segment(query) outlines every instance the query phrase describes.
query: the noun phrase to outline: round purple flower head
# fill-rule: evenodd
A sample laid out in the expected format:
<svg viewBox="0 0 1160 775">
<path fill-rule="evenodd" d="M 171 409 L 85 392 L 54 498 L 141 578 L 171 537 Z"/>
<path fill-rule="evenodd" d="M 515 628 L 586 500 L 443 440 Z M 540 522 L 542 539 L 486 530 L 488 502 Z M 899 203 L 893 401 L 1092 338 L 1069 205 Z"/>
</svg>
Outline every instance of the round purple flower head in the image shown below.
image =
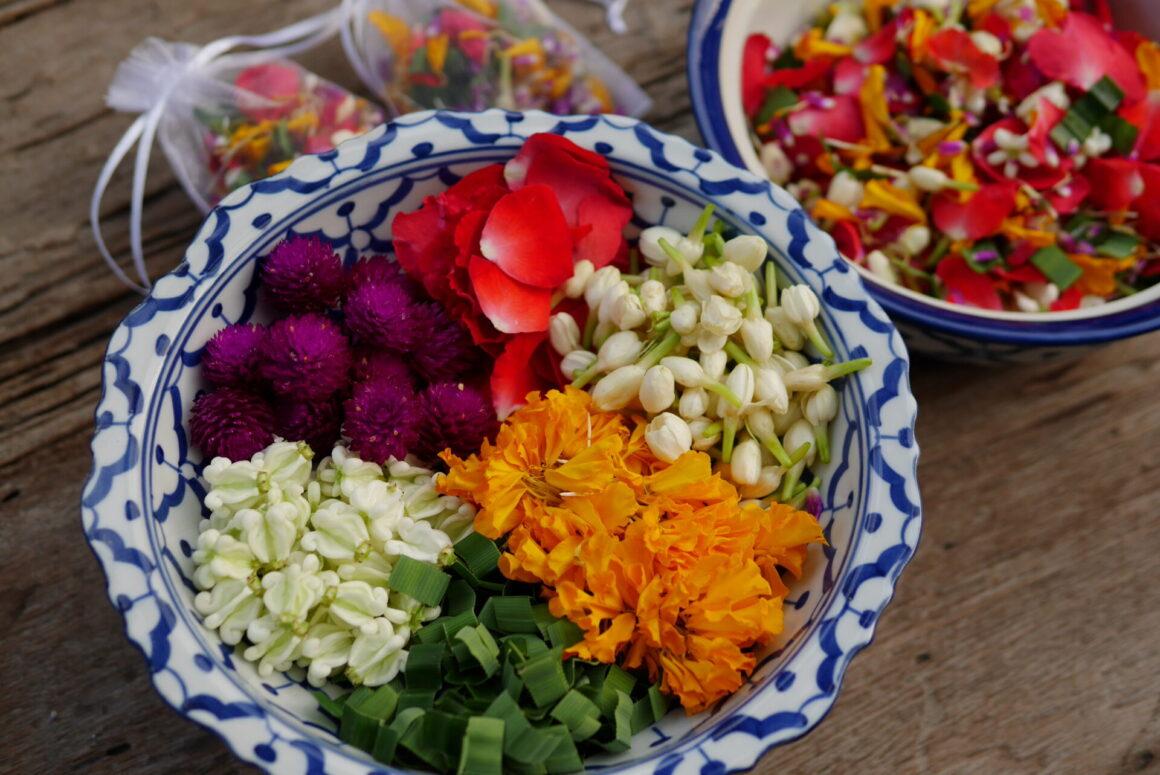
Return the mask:
<svg viewBox="0 0 1160 775">
<path fill-rule="evenodd" d="M 324 400 L 349 386 L 352 356 L 346 337 L 336 323 L 321 315 L 309 314 L 301 316 L 290 316 L 271 325 L 268 333 L 265 360 L 262 367 L 262 375 L 270 381 L 275 392 L 281 395 L 293 395 L 303 400 Z"/>
<path fill-rule="evenodd" d="M 384 255 L 375 255 L 355 262 L 350 268 L 348 278 L 348 290 L 367 284 L 413 284 L 396 261 Z"/>
<path fill-rule="evenodd" d="M 338 305 L 345 289 L 346 277 L 341 260 L 329 245 L 316 238 L 293 237 L 280 243 L 261 263 L 261 279 L 273 302 L 286 311 L 299 314 L 324 311 Z"/>
<path fill-rule="evenodd" d="M 443 382 L 429 385 L 418 397 L 418 405 L 421 413 L 418 439 L 412 451 L 427 460 L 434 460 L 441 451 L 448 448 L 457 455 L 466 456 L 478 451 L 484 438 L 489 436 L 496 430 L 497 420 L 493 406 L 479 391 L 462 383 Z"/>
<path fill-rule="evenodd" d="M 416 371 L 430 383 L 461 380 L 480 367 L 481 351 L 475 346 L 467 332 L 447 315 L 437 303 L 421 304 L 429 314 L 430 326 L 426 333 L 424 345 L 412 353 L 412 362 Z"/>
<path fill-rule="evenodd" d="M 348 293 L 344 309 L 346 326 L 358 339 L 397 354 L 412 353 L 425 344 L 426 337 L 430 332 L 432 314 L 424 305 L 416 303 L 405 287 L 395 283 L 365 283 L 354 288 Z"/>
<path fill-rule="evenodd" d="M 355 384 L 352 395 L 344 404 L 345 416 L 343 431 L 351 440 L 351 448 L 361 459 L 382 464 L 392 457 L 401 460 L 407 455 L 417 438 L 418 411 L 413 392 L 393 382 L 368 381 Z"/>
<path fill-rule="evenodd" d="M 238 388 L 226 387 L 197 397 L 191 409 L 189 424 L 192 443 L 208 458 L 222 456 L 234 461 L 247 460 L 270 444 L 274 437 L 275 421 L 273 409 L 264 399 Z"/>
<path fill-rule="evenodd" d="M 339 438 L 342 421 L 341 403 L 335 399 L 323 401 L 311 400 L 302 400 L 292 397 L 283 397 L 277 401 L 275 406 L 277 434 L 285 439 L 293 441 L 304 440 L 318 456 L 328 455 Z"/>
<path fill-rule="evenodd" d="M 267 334 L 266 328 L 256 324 L 236 324 L 227 327 L 216 333 L 207 343 L 202 356 L 202 366 L 207 380 L 217 386 L 259 388 L 263 382 L 260 374 Z"/>
<path fill-rule="evenodd" d="M 376 347 L 355 347 L 353 372 L 354 380 L 360 382 L 371 381 L 392 382 L 412 391 L 415 389 L 415 376 L 411 369 L 401 357 L 375 348 Z"/>
</svg>

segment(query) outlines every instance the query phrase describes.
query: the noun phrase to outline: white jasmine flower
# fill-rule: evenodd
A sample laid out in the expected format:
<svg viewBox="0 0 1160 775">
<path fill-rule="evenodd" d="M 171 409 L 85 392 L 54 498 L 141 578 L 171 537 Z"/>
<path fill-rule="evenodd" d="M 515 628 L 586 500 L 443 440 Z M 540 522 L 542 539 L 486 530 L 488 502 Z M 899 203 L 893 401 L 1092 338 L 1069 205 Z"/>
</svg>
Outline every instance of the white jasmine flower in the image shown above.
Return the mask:
<svg viewBox="0 0 1160 775">
<path fill-rule="evenodd" d="M 684 236 L 675 229 L 665 226 L 650 226 L 642 231 L 639 238 L 638 248 L 647 263 L 652 266 L 663 267 L 667 265 L 669 261 L 668 255 L 658 243 L 662 239 L 675 247 Z"/>
<path fill-rule="evenodd" d="M 660 460 L 671 463 L 677 459 L 683 453 L 691 449 L 693 440 L 689 425 L 681 418 L 670 412 L 660 413 L 650 421 L 644 435 L 645 441 L 655 456 Z"/>
<path fill-rule="evenodd" d="M 752 439 L 746 439 L 735 445 L 730 461 L 732 480 L 742 486 L 753 485 L 757 483 L 761 472 L 761 449 L 757 442 Z"/>
<path fill-rule="evenodd" d="M 785 384 L 780 371 L 771 367 L 761 367 L 754 370 L 754 396 L 756 403 L 769 408 L 773 413 L 782 414 L 788 411 L 789 403 L 788 389 Z"/>
<path fill-rule="evenodd" d="M 874 276 L 887 283 L 892 284 L 898 284 L 898 275 L 896 270 L 889 258 L 882 250 L 873 250 L 867 256 L 867 267 Z"/>
<path fill-rule="evenodd" d="M 746 351 L 753 360 L 759 363 L 763 363 L 771 357 L 774 349 L 774 334 L 772 325 L 765 318 L 746 318 L 743 322 L 740 330 L 742 341 Z"/>
<path fill-rule="evenodd" d="M 650 315 L 666 310 L 668 303 L 668 297 L 665 285 L 661 281 L 649 279 L 642 283 L 639 290 L 640 298 L 644 311 Z"/>
<path fill-rule="evenodd" d="M 721 439 L 720 423 L 715 423 L 707 418 L 702 417 L 692 420 L 688 423 L 692 439 L 692 448 L 701 451 L 715 447 Z"/>
<path fill-rule="evenodd" d="M 637 396 L 645 374 L 645 369 L 635 364 L 623 366 L 614 370 L 598 382 L 591 391 L 592 402 L 599 408 L 606 411 L 617 410 L 624 408 Z"/>
<path fill-rule="evenodd" d="M 694 302 L 688 301 L 673 311 L 669 319 L 673 330 L 680 334 L 684 335 L 693 333 L 697 328 L 700 312 L 700 306 Z"/>
<path fill-rule="evenodd" d="M 806 339 L 803 333 L 790 319 L 784 308 L 778 306 L 765 309 L 765 318 L 771 325 L 774 335 L 785 348 L 796 350 L 804 346 Z"/>
<path fill-rule="evenodd" d="M 634 363 L 640 355 L 642 344 L 638 335 L 633 331 L 620 331 L 608 337 L 600 348 L 597 357 L 597 369 L 602 372 L 611 372 L 621 367 Z"/>
<path fill-rule="evenodd" d="M 590 309 L 597 309 L 601 303 L 606 293 L 617 285 L 621 280 L 619 270 L 613 266 L 606 266 L 594 272 L 584 289 L 584 298 Z"/>
<path fill-rule="evenodd" d="M 832 386 L 826 384 L 804 398 L 802 405 L 803 415 L 806 421 L 815 426 L 820 426 L 833 420 L 837 413 L 838 405 L 838 395 Z"/>
<path fill-rule="evenodd" d="M 811 465 L 816 457 L 816 445 L 814 441 L 813 428 L 806 420 L 802 419 L 796 422 L 786 431 L 783 441 L 784 448 L 792 454 L 805 444 L 810 444 L 809 449 L 804 459 L 805 465 Z"/>
<path fill-rule="evenodd" d="M 768 253 L 768 243 L 761 237 L 754 235 L 741 235 L 728 240 L 725 244 L 723 254 L 725 260 L 740 266 L 748 272 L 755 272 L 763 265 Z"/>
<path fill-rule="evenodd" d="M 742 315 L 740 310 L 719 296 L 715 295 L 702 303 L 700 319 L 701 329 L 717 335 L 729 336 L 741 329 Z"/>
<path fill-rule="evenodd" d="M 728 336 L 717 334 L 703 328 L 697 332 L 695 347 L 704 354 L 711 354 L 721 352 L 728 341 Z"/>
<path fill-rule="evenodd" d="M 601 299 L 597 312 L 599 322 L 611 323 L 615 328 L 620 329 L 614 318 L 614 311 L 621 298 L 632 295 L 631 289 L 626 281 L 622 280 L 608 290 Z"/>
<path fill-rule="evenodd" d="M 633 293 L 629 292 L 618 297 L 612 305 L 610 316 L 610 322 L 621 330 L 627 330 L 639 327 L 648 319 L 648 314 L 640 297 Z"/>
<path fill-rule="evenodd" d="M 393 679 L 405 665 L 407 653 L 403 648 L 406 644 L 406 638 L 396 632 L 390 621 L 384 618 L 375 620 L 375 630 L 370 633 L 360 633 L 352 644 L 346 670 L 347 677 L 354 685 L 378 686 L 386 683 Z"/>
<path fill-rule="evenodd" d="M 847 171 L 843 170 L 835 175 L 831 181 L 825 198 L 837 204 L 850 209 L 857 208 L 862 201 L 865 189 L 864 184 Z"/>
<path fill-rule="evenodd" d="M 573 350 L 580 349 L 580 329 L 573 316 L 566 312 L 559 312 L 551 316 L 549 323 L 549 337 L 553 348 L 560 355 L 565 355 Z"/>
<path fill-rule="evenodd" d="M 794 166 L 792 162 L 778 143 L 774 141 L 763 144 L 759 151 L 759 159 L 771 181 L 776 184 L 783 185 L 793 176 Z"/>
<path fill-rule="evenodd" d="M 566 378 L 573 379 L 579 374 L 585 371 L 595 363 L 597 359 L 596 354 L 586 350 L 575 350 L 565 355 L 561 362 L 561 370 Z"/>
<path fill-rule="evenodd" d="M 572 277 L 566 282 L 563 289 L 566 297 L 575 299 L 584 294 L 587 286 L 595 271 L 593 263 L 587 259 L 583 259 L 574 264 Z"/>
<path fill-rule="evenodd" d="M 700 387 L 687 388 L 683 391 L 678 403 L 678 412 L 680 416 L 688 420 L 693 420 L 704 416 L 708 411 L 710 404 L 710 398 L 707 390 Z"/>
<path fill-rule="evenodd" d="M 768 497 L 780 485 L 784 470 L 779 466 L 763 466 L 756 483 L 740 488 L 740 493 L 743 498 L 750 499 L 758 499 Z"/>
<path fill-rule="evenodd" d="M 675 380 L 672 371 L 665 366 L 659 364 L 649 368 L 645 373 L 639 393 L 641 405 L 650 415 L 662 412 L 669 408 L 676 401 Z"/>
<path fill-rule="evenodd" d="M 709 283 L 711 288 L 718 293 L 729 298 L 736 298 L 746 293 L 753 281 L 752 274 L 736 264 L 727 261 L 713 267 L 709 272 Z"/>
</svg>

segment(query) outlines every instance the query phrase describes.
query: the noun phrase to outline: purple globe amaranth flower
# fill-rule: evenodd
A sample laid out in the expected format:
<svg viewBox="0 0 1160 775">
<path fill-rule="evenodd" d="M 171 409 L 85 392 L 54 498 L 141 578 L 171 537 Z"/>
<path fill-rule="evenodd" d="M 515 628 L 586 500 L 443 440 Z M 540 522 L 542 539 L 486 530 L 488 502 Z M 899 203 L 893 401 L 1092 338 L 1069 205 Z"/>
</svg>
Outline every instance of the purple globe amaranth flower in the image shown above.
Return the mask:
<svg viewBox="0 0 1160 775">
<path fill-rule="evenodd" d="M 419 434 L 412 451 L 429 461 L 433 461 L 442 450 L 450 448 L 453 453 L 462 457 L 479 451 L 482 441 L 494 432 L 498 423 L 494 408 L 481 392 L 462 383 L 442 382 L 431 385 L 419 394 L 417 401 L 420 413 Z"/>
<path fill-rule="evenodd" d="M 423 346 L 417 348 L 411 355 L 415 370 L 430 383 L 460 380 L 478 370 L 482 361 L 482 351 L 474 345 L 467 331 L 449 317 L 437 303 L 421 304 L 429 315 L 430 324 Z"/>
<path fill-rule="evenodd" d="M 327 400 L 300 400 L 290 395 L 279 399 L 275 405 L 275 429 L 277 434 L 286 440 L 306 442 L 319 457 L 329 454 L 339 438 L 342 422 L 342 412 L 341 401 L 334 398 Z"/>
<path fill-rule="evenodd" d="M 413 296 L 420 291 L 421 286 L 405 274 L 401 266 L 392 258 L 382 255 L 374 255 L 356 262 L 351 266 L 348 275 L 347 288 L 348 292 L 363 285 L 370 284 L 399 284 Z"/>
<path fill-rule="evenodd" d="M 354 348 L 354 357 L 353 376 L 355 381 L 360 382 L 370 381 L 393 382 L 413 392 L 416 386 L 416 376 L 406 361 L 401 357 L 374 347 L 365 345 Z"/>
<path fill-rule="evenodd" d="M 222 456 L 234 461 L 247 460 L 273 442 L 275 430 L 275 418 L 273 409 L 265 400 L 250 392 L 232 387 L 224 387 L 196 398 L 191 408 L 189 426 L 192 443 L 208 458 Z"/>
<path fill-rule="evenodd" d="M 343 431 L 350 440 L 351 449 L 362 459 L 382 464 L 392 457 L 399 460 L 404 459 L 417 439 L 418 408 L 413 391 L 390 381 L 370 381 L 355 383 L 351 397 L 344 404 L 345 417 Z"/>
<path fill-rule="evenodd" d="M 267 331 L 264 327 L 256 324 L 235 324 L 218 331 L 207 343 L 202 356 L 203 371 L 208 381 L 217 386 L 260 388 L 264 383 L 260 373 L 265 354 Z"/>
<path fill-rule="evenodd" d="M 341 260 L 330 245 L 314 237 L 293 237 L 280 243 L 261 263 L 261 281 L 275 305 L 289 312 L 299 314 L 324 311 L 338 306 L 345 290 L 347 279 Z"/>
<path fill-rule="evenodd" d="M 397 354 L 412 353 L 425 344 L 426 337 L 430 334 L 433 314 L 427 305 L 415 302 L 413 297 L 402 285 L 391 283 L 365 283 L 354 288 L 348 293 L 344 309 L 346 327 L 360 340 Z"/>
<path fill-rule="evenodd" d="M 269 380 L 275 392 L 281 395 L 293 395 L 303 400 L 326 400 L 349 386 L 353 357 L 347 339 L 337 323 L 321 315 L 308 314 L 300 316 L 291 316 L 272 324 L 269 329 L 266 346 L 266 356 L 262 366 L 262 375 Z"/>
</svg>

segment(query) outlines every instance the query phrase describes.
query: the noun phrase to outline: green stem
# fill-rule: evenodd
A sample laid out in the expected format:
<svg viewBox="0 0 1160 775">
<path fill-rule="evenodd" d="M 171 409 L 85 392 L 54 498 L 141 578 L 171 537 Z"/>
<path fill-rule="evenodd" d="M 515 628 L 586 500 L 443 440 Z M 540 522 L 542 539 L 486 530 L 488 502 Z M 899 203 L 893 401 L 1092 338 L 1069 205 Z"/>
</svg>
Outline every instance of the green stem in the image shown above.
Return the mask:
<svg viewBox="0 0 1160 775">
<path fill-rule="evenodd" d="M 702 387 L 722 397 L 736 408 L 741 409 L 742 403 L 740 399 L 732 390 L 722 383 L 714 381 L 709 381 L 702 385 Z"/>
<path fill-rule="evenodd" d="M 640 270 L 639 265 L 639 254 L 638 249 L 634 248 L 630 250 L 629 261 L 629 273 L 633 275 L 638 274 Z"/>
<path fill-rule="evenodd" d="M 764 267 L 765 294 L 766 310 L 774 308 L 778 305 L 776 270 L 772 260 L 767 260 Z"/>
<path fill-rule="evenodd" d="M 723 423 L 721 452 L 722 450 L 722 461 L 726 463 L 730 463 L 739 421 L 737 417 L 726 417 Z"/>
<path fill-rule="evenodd" d="M 831 348 L 814 321 L 812 319 L 806 327 L 806 333 L 809 340 L 826 359 L 832 358 L 834 354 Z"/>
<path fill-rule="evenodd" d="M 754 434 L 753 430 L 747 426 L 749 432 L 763 444 L 775 458 L 779 464 L 786 468 L 790 467 L 792 463 L 788 454 L 781 443 L 776 434 L 770 434 L 767 438 L 762 438 Z"/>
<path fill-rule="evenodd" d="M 725 352 L 737 362 L 743 364 L 756 368 L 759 364 L 751 357 L 734 341 L 728 340 L 724 347 Z"/>
<path fill-rule="evenodd" d="M 708 425 L 701 433 L 702 438 L 710 438 L 722 432 L 722 424 L 719 422 Z"/>
<path fill-rule="evenodd" d="M 550 308 L 554 309 L 556 307 L 563 301 L 566 297 L 562 292 L 558 291 L 552 295 L 550 303 Z"/>
<path fill-rule="evenodd" d="M 715 210 L 715 205 L 711 204 L 707 204 L 701 213 L 693 228 L 688 235 L 688 240 L 701 243 L 712 215 Z"/>
<path fill-rule="evenodd" d="M 829 463 L 831 458 L 828 434 L 828 425 L 823 423 L 814 427 L 814 437 L 817 448 L 818 460 L 822 463 Z"/>
<path fill-rule="evenodd" d="M 944 234 L 931 252 L 926 261 L 926 266 L 931 267 L 937 264 L 940 259 L 948 252 L 952 241 L 949 236 Z"/>
<path fill-rule="evenodd" d="M 652 266 L 649 270 L 649 279 L 656 281 L 661 281 L 662 277 L 659 267 Z"/>
<path fill-rule="evenodd" d="M 873 361 L 869 358 L 860 358 L 855 360 L 829 365 L 825 369 L 828 380 L 832 380 L 861 370 L 871 365 Z"/>
<path fill-rule="evenodd" d="M 944 188 L 961 191 L 976 192 L 980 190 L 980 185 L 963 181 L 958 181 L 951 179 L 944 184 Z"/>
<path fill-rule="evenodd" d="M 598 318 L 597 311 L 594 309 L 589 311 L 585 324 L 582 340 L 582 345 L 584 349 L 591 349 L 592 341 L 595 329 L 598 323 Z"/>
<path fill-rule="evenodd" d="M 599 373 L 599 362 L 596 361 L 587 368 L 575 376 L 571 384 L 574 388 L 583 388 L 595 375 Z"/>
<path fill-rule="evenodd" d="M 791 467 L 803 461 L 812 446 L 810 442 L 804 443 L 791 453 L 789 458 Z"/>
<path fill-rule="evenodd" d="M 666 239 L 662 238 L 658 240 L 658 245 L 665 253 L 668 258 L 675 262 L 681 270 L 682 274 L 688 271 L 690 267 L 685 257 L 672 245 Z"/>
<path fill-rule="evenodd" d="M 781 500 L 787 502 L 791 499 L 796 488 L 805 464 L 796 463 L 788 468 L 782 482 L 781 495 Z M 797 455 L 796 451 L 791 459 Z M 808 444 L 803 446 L 808 448 Z"/>
<path fill-rule="evenodd" d="M 684 296 L 678 287 L 675 286 L 669 289 L 670 295 L 673 301 L 674 309 L 681 307 L 685 302 L 685 298 Z"/>
<path fill-rule="evenodd" d="M 671 332 L 642 357 L 638 360 L 637 364 L 646 370 L 656 364 L 663 358 L 671 354 L 679 344 L 681 339 L 681 335 L 675 332 Z"/>
</svg>

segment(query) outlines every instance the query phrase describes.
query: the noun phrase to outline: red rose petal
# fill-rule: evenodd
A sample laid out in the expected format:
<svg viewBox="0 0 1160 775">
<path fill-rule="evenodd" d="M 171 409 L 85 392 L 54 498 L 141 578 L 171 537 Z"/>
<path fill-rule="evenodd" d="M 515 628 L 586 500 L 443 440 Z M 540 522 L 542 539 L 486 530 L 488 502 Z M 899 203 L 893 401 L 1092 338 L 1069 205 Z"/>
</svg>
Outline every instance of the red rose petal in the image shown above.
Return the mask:
<svg viewBox="0 0 1160 775">
<path fill-rule="evenodd" d="M 756 115 L 760 108 L 764 95 L 764 89 L 763 80 L 765 76 L 766 62 L 766 53 L 770 50 L 771 40 L 763 34 L 751 34 L 746 40 L 742 60 L 742 96 L 744 109 L 747 115 L 751 118 Z"/>
<path fill-rule="evenodd" d="M 936 273 L 946 288 L 946 300 L 953 303 L 993 310 L 1003 310 L 1003 305 L 992 280 L 985 274 L 981 274 L 968 267 L 963 257 L 956 255 L 941 259 L 936 269 Z"/>
<path fill-rule="evenodd" d="M 1074 175 L 1063 187 L 1067 193 L 1062 193 L 1056 188 L 1045 192 L 1047 198 L 1056 212 L 1062 215 L 1068 215 L 1076 211 L 1093 190 L 1091 184 L 1085 176 L 1079 175 Z"/>
<path fill-rule="evenodd" d="M 1048 83 L 1047 79 L 1030 60 L 1018 55 L 1007 57 L 1001 67 L 1005 91 L 1009 90 L 1017 101 L 1021 101 L 1040 88 Z"/>
<path fill-rule="evenodd" d="M 1140 171 L 1144 185 L 1144 192 L 1137 200 L 1134 205 L 1139 217 L 1135 225 L 1137 230 L 1141 235 L 1150 240 L 1160 240 L 1160 166 L 1152 164 L 1141 164 Z"/>
<path fill-rule="evenodd" d="M 860 263 L 864 257 L 865 251 L 858 227 L 848 221 L 839 221 L 831 228 L 830 232 L 841 254 L 850 260 Z"/>
<path fill-rule="evenodd" d="M 525 403 L 527 394 L 541 388 L 541 381 L 534 370 L 529 366 L 537 350 L 546 338 L 545 333 L 518 334 L 508 339 L 503 351 L 496 359 L 490 380 L 492 402 L 498 417 L 502 421 L 514 410 Z"/>
<path fill-rule="evenodd" d="M 1143 99 L 1146 90 L 1143 77 L 1137 64 L 1129 52 L 1114 39 L 1098 18 L 1089 14 L 1071 11 L 1060 29 L 1042 29 L 1029 40 L 1027 47 L 1031 60 L 1048 79 L 1060 80 L 1078 89 L 1087 90 L 1106 75 L 1124 92 L 1129 102 Z"/>
<path fill-rule="evenodd" d="M 279 104 L 272 106 L 255 105 L 252 100 L 238 99 L 239 107 L 250 118 L 258 121 L 267 120 L 276 120 L 283 117 L 293 110 L 295 99 L 299 93 L 301 82 L 298 68 L 290 65 L 275 62 L 250 67 L 241 71 L 235 80 L 236 87 L 242 91 Z"/>
<path fill-rule="evenodd" d="M 483 313 L 500 332 L 508 334 L 543 331 L 547 329 L 551 310 L 551 291 L 526 285 L 513 279 L 494 263 L 480 256 L 472 256 L 469 261 L 468 268 L 473 290 Z"/>
<path fill-rule="evenodd" d="M 551 164 L 564 158 L 569 159 L 577 164 L 588 166 L 595 169 L 585 171 L 585 176 L 601 170 L 607 172 L 609 168 L 607 161 L 603 156 L 579 147 L 574 143 L 561 136 L 549 133 L 537 133 L 526 140 L 515 157 L 508 161 L 504 168 L 505 178 L 512 191 L 526 184 L 538 182 L 526 179 L 531 169 L 539 157 L 545 157 Z"/>
<path fill-rule="evenodd" d="M 864 65 L 882 64 L 890 60 L 894 57 L 896 46 L 895 40 L 898 28 L 898 24 L 896 20 L 884 26 L 877 32 L 867 37 L 854 48 L 853 57 Z"/>
<path fill-rule="evenodd" d="M 969 75 L 972 85 L 978 89 L 989 88 L 998 82 L 1000 74 L 999 61 L 993 56 L 978 49 L 969 34 L 961 30 L 952 28 L 941 31 L 931 36 L 927 42 L 927 49 L 932 59 L 946 72 L 955 72 L 964 71 Z"/>
<path fill-rule="evenodd" d="M 443 196 L 454 201 L 459 209 L 488 209 L 509 192 L 504 175 L 504 165 L 495 164 L 484 167 L 465 176 L 446 191 Z"/>
<path fill-rule="evenodd" d="M 1060 297 L 1050 305 L 1050 311 L 1065 311 L 1078 309 L 1083 298 L 1083 293 L 1078 286 L 1073 285 L 1061 293 Z"/>
<path fill-rule="evenodd" d="M 1011 270 L 1002 269 L 1001 266 L 991 270 L 994 274 L 1007 281 L 1020 283 L 1043 282 L 1047 282 L 1047 278 L 1043 274 L 1041 270 L 1033 264 L 1027 263 L 1019 267 Z"/>
<path fill-rule="evenodd" d="M 1000 40 L 1005 45 L 1012 40 L 1012 30 L 1010 22 L 1002 14 L 991 12 L 984 17 L 979 23 L 977 28 L 990 33 Z"/>
<path fill-rule="evenodd" d="M 554 289 L 569 279 L 573 271 L 571 234 L 552 188 L 544 185 L 528 185 L 502 198 L 494 205 L 483 228 L 479 243 L 481 255 L 493 262 L 512 278 L 522 283 L 542 288 Z"/>
<path fill-rule="evenodd" d="M 794 134 L 800 137 L 818 137 L 853 143 L 861 142 L 864 135 L 864 125 L 859 101 L 856 97 L 848 95 L 838 95 L 833 97 L 833 107 L 828 109 L 810 107 L 791 113 L 787 119 L 787 125 Z"/>
<path fill-rule="evenodd" d="M 866 66 L 851 57 L 839 59 L 834 67 L 833 81 L 834 93 L 842 95 L 850 95 L 855 96 L 859 95 L 863 84 L 866 78 Z"/>
<path fill-rule="evenodd" d="M 764 98 L 764 89 L 771 89 L 781 86 L 795 90 L 804 88 L 826 75 L 831 70 L 832 59 L 824 57 L 806 61 L 801 68 L 784 68 L 776 70 L 766 76 L 762 82 L 763 89 L 761 97 Z M 760 101 L 754 113 L 760 108 Z"/>
<path fill-rule="evenodd" d="M 1145 182 L 1140 163 L 1131 160 L 1096 158 L 1088 161 L 1083 170 L 1091 185 L 1090 203 L 1092 207 L 1103 211 L 1116 212 L 1127 211 L 1145 190 Z"/>
<path fill-rule="evenodd" d="M 996 233 L 1004 220 L 1015 207 L 1015 196 L 1012 188 L 1002 184 L 983 185 L 966 203 L 961 203 L 956 192 L 946 191 L 935 197 L 932 204 L 933 219 L 937 227 L 954 240 L 978 240 Z"/>
</svg>

